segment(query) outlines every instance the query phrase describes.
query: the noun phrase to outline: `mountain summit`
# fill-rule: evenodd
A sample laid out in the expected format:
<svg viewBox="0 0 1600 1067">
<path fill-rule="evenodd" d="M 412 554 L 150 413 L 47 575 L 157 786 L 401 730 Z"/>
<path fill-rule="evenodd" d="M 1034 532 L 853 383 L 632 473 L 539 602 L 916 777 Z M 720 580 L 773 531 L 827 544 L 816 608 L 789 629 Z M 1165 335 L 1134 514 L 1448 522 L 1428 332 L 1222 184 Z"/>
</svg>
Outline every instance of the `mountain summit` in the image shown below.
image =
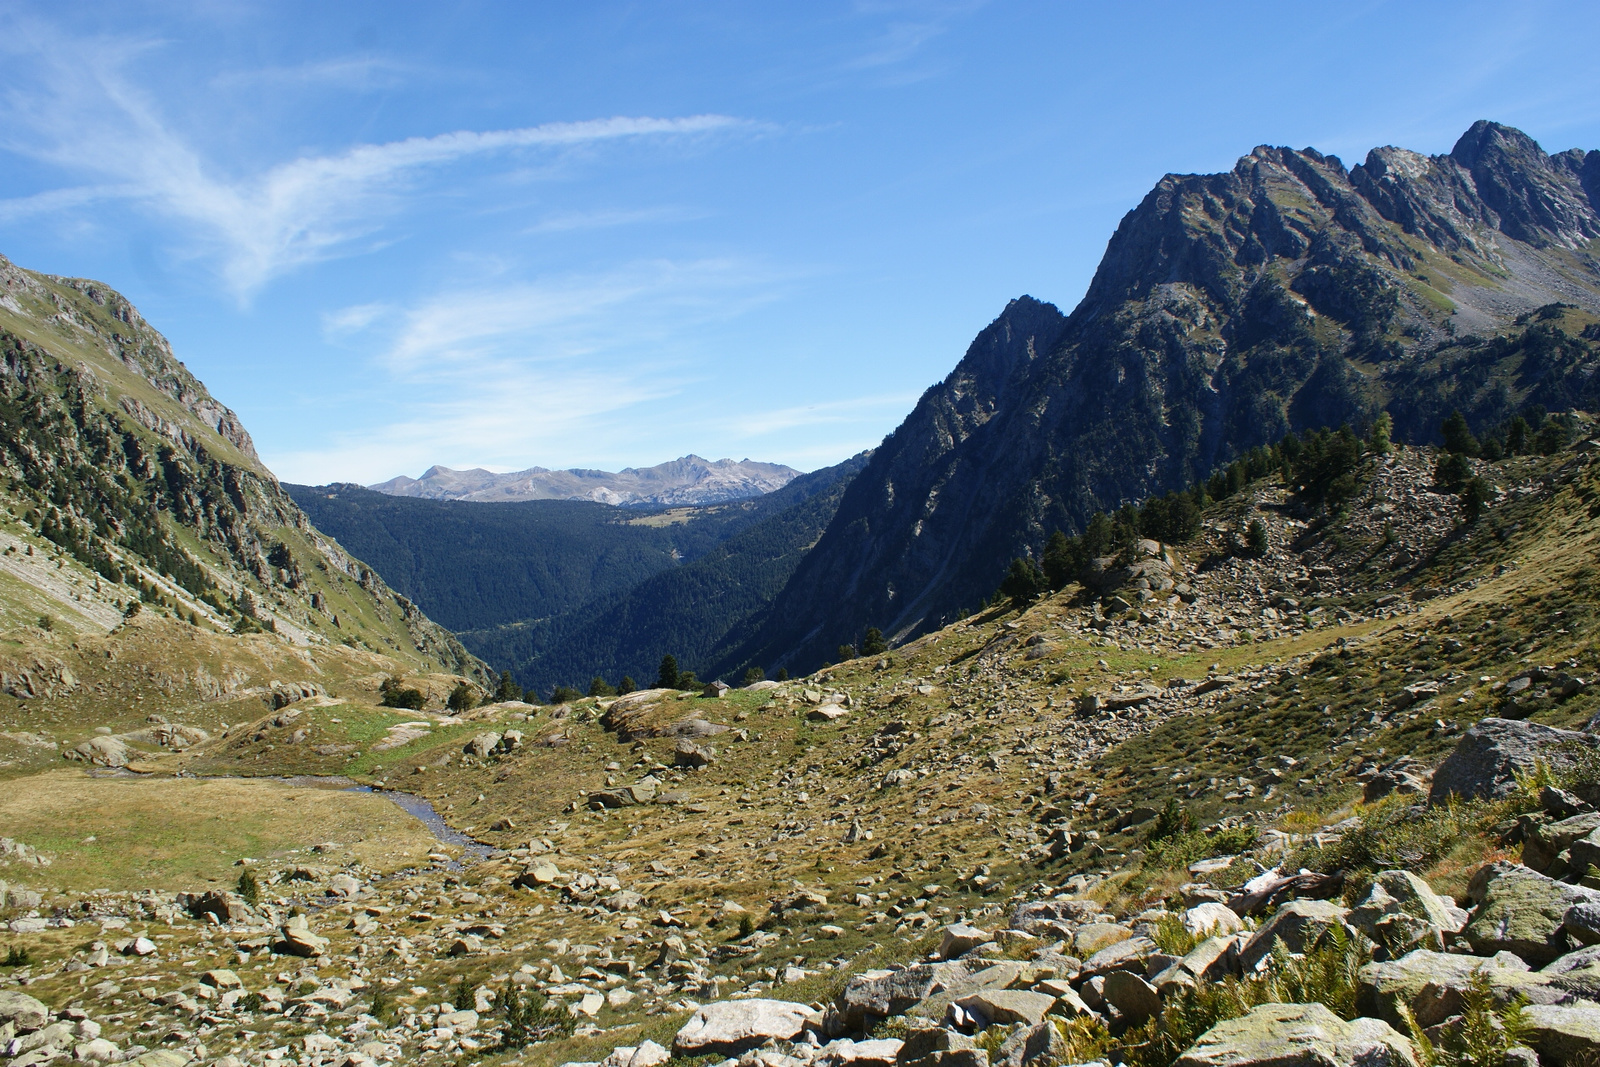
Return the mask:
<svg viewBox="0 0 1600 1067">
<path fill-rule="evenodd" d="M 1563 411 L 1600 402 L 1592 345 L 1548 338 L 1533 352 L 1486 336 L 1552 304 L 1600 311 L 1600 151 L 1547 154 L 1522 131 L 1480 120 L 1444 156 L 1378 147 L 1355 169 L 1315 150 L 1259 146 L 1224 174 L 1167 176 L 1120 222 L 1084 299 L 1069 316 L 1026 296 L 1013 301 L 977 338 L 949 377 L 929 390 L 849 488 L 831 525 L 774 605 L 761 632 L 728 661 L 808 669 L 873 625 L 903 640 L 961 616 L 994 590 L 1010 557 L 1038 553 L 1052 530 L 1079 531 L 1092 514 L 1191 485 L 1222 463 L 1290 432 L 1349 423 L 1359 427 L 1387 409 L 1400 440 L 1432 441 L 1443 416 L 1459 408 L 1475 426 L 1505 419 L 1530 404 Z"/>
<path fill-rule="evenodd" d="M 540 467 L 500 475 L 480 468 L 462 471 L 435 465 L 417 479 L 401 476 L 367 488 L 391 495 L 430 499 L 493 502 L 540 500 L 585 500 L 620 506 L 661 507 L 696 506 L 752 498 L 780 489 L 802 473 L 781 464 L 726 459 L 710 461 L 692 454 L 651 467 L 623 469 L 619 472 L 585 469 L 551 470 Z"/>
</svg>

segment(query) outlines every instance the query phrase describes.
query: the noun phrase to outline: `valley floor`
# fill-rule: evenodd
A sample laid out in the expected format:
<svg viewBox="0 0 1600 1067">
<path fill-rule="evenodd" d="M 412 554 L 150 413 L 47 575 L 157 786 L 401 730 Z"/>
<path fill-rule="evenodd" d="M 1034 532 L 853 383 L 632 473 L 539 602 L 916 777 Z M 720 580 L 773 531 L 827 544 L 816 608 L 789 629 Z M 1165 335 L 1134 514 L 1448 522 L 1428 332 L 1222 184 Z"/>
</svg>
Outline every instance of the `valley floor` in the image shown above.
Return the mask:
<svg viewBox="0 0 1600 1067">
<path fill-rule="evenodd" d="M 1196 906 L 1233 902 L 1227 970 L 1293 894 L 1361 901 L 1376 871 L 1399 865 L 1426 879 L 1447 907 L 1484 904 L 1484 862 L 1511 858 L 1546 817 L 1524 791 L 1469 806 L 1421 807 L 1433 768 L 1485 717 L 1580 728 L 1596 714 L 1600 467 L 1592 443 L 1559 455 L 1479 465 L 1497 497 L 1477 523 L 1464 523 L 1456 496 L 1433 488 L 1431 453 L 1405 449 L 1372 462 L 1349 514 L 1335 523 L 1302 514 L 1272 479 L 1212 507 L 1194 543 L 1136 551 L 1139 576 L 1095 598 L 1076 585 L 1019 609 L 999 606 L 889 653 L 722 695 L 652 691 L 552 708 L 505 702 L 453 714 L 377 707 L 378 666 L 353 652 L 316 682 L 268 637 L 231 690 L 199 694 L 194 673 L 147 679 L 134 700 L 101 698 L 86 667 L 75 696 L 12 703 L 4 727 L 7 788 L 0 802 L 10 962 L 0 973 L 0 1016 L 20 993 L 46 1004 L 63 1029 L 30 1046 L 28 1026 L 12 1025 L 14 1064 L 139 1056 L 150 1067 L 213 1063 L 582 1062 L 649 1067 L 658 1046 L 702 1063 L 740 1053 L 739 1042 L 679 1034 L 699 1011 L 703 1030 L 732 1024 L 707 1007 L 752 999 L 801 1005 L 761 1055 L 767 1065 L 893 1061 L 894 1050 L 837 1044 L 841 1036 L 943 1042 L 917 1056 L 1036 1060 L 1000 1044 L 1034 1009 L 992 994 L 1038 995 L 1060 1021 L 1042 1064 L 1112 1057 L 1153 1065 L 1131 982 L 1175 1004 L 1188 956 L 1214 927 L 1184 928 Z M 938 981 L 973 993 L 953 1009 L 929 984 L 904 1004 L 867 1009 L 887 970 L 940 953 L 968 956 Z M 478 851 L 439 841 L 383 796 L 325 787 L 330 777 L 423 798 Z M 188 632 L 39 637 L 63 663 Z M 99 737 L 123 745 L 117 777 L 60 756 Z M 1259 558 L 1231 550 L 1250 517 L 1266 522 L 1270 548 Z M 1457 922 L 1430 944 L 1473 952 Z M 978 927 L 966 944 L 943 933 L 955 922 Z M 1600 1037 L 1547 1055 L 1566 1064 Z M 533 1013 L 505 1019 L 512 989 Z M 1589 992 L 1561 1001 L 1600 1014 Z M 423 679 L 436 709 L 448 683 Z M 1331 927 L 1364 929 L 1344 911 Z"/>
</svg>

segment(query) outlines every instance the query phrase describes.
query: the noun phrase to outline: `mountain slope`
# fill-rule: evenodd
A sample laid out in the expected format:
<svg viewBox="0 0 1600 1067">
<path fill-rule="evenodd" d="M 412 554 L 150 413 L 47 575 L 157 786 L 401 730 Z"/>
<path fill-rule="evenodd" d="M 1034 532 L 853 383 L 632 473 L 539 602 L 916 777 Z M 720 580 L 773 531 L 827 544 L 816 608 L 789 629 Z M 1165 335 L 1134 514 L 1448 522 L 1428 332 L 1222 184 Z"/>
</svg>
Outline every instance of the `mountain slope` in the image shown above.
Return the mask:
<svg viewBox="0 0 1600 1067">
<path fill-rule="evenodd" d="M 1600 152 L 1547 155 L 1521 131 L 1480 121 L 1444 156 L 1428 157 L 1396 148 L 1376 149 L 1354 170 L 1313 150 L 1259 147 L 1224 175 L 1169 175 L 1122 221 L 1084 298 L 1069 317 L 1027 297 L 1014 301 L 978 338 L 948 379 L 928 391 L 848 490 L 829 528 L 740 653 L 746 661 L 806 669 L 875 625 L 903 640 L 963 614 L 995 588 L 1010 557 L 1039 551 L 1051 529 L 1079 530 L 1093 512 L 1191 485 L 1215 466 L 1295 429 L 1365 422 L 1387 409 L 1404 439 L 1432 440 L 1441 413 L 1460 406 L 1480 425 L 1532 404 L 1557 409 L 1593 406 L 1600 398 L 1591 338 L 1546 335 L 1509 342 L 1485 336 L 1540 308 L 1599 311 Z"/>
<path fill-rule="evenodd" d="M 781 464 L 725 459 L 710 462 L 693 454 L 647 468 L 627 468 L 619 472 L 580 469 L 554 471 L 539 467 L 501 475 L 481 469 L 461 471 L 434 465 L 418 479 L 399 477 L 368 487 L 386 494 L 429 499 L 492 502 L 543 500 L 587 500 L 605 504 L 644 507 L 698 506 L 755 497 L 782 488 L 801 473 Z"/>
<path fill-rule="evenodd" d="M 310 523 L 260 461 L 244 428 L 173 355 L 168 344 L 124 298 L 99 283 L 37 274 L 0 259 L 0 500 L 17 533 L 7 533 L 11 593 L 20 602 L 51 601 L 73 627 L 103 634 L 141 603 L 204 628 L 231 631 L 273 630 L 293 645 L 310 648 L 344 645 L 384 653 L 403 666 L 484 676 L 485 669 L 451 636 Z M 53 567 L 42 568 L 34 550 L 38 538 L 60 547 Z"/>
<path fill-rule="evenodd" d="M 750 628 L 746 618 L 768 605 L 825 527 L 850 479 L 865 463 L 865 455 L 797 478 L 764 496 L 697 509 L 623 510 L 592 502 L 543 500 L 496 504 L 399 498 L 352 486 L 285 486 L 318 526 L 332 533 L 432 616 L 452 628 L 476 655 L 514 672 L 522 684 L 546 693 L 557 684 L 585 684 L 597 673 L 612 679 L 653 677 L 661 656 L 670 651 L 697 670 L 721 661 L 719 649 Z"/>
</svg>

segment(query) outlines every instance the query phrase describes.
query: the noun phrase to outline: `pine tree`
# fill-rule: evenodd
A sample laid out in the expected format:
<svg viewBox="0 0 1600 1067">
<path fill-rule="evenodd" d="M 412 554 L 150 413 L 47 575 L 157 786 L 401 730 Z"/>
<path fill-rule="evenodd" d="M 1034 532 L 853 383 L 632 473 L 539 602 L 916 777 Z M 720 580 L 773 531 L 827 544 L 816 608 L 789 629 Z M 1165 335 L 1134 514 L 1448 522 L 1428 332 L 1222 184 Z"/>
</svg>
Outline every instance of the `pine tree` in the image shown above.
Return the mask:
<svg viewBox="0 0 1600 1067">
<path fill-rule="evenodd" d="M 478 695 L 475 689 L 465 681 L 460 681 L 450 693 L 447 703 L 449 710 L 456 712 L 469 710 L 478 705 Z"/>
<path fill-rule="evenodd" d="M 657 688 L 668 689 L 679 689 L 680 673 L 676 659 L 673 655 L 667 654 L 663 658 L 658 669 Z"/>
<path fill-rule="evenodd" d="M 1459 455 L 1474 456 L 1478 454 L 1480 445 L 1471 432 L 1463 415 L 1457 409 L 1442 423 L 1441 432 L 1445 448 L 1451 453 Z"/>
<path fill-rule="evenodd" d="M 874 656 L 881 655 L 889 649 L 880 629 L 876 627 L 870 627 L 865 631 L 860 647 L 861 654 L 865 656 Z"/>
<path fill-rule="evenodd" d="M 495 698 L 496 702 L 515 701 L 521 701 L 523 694 L 521 687 L 516 684 L 509 670 L 503 670 L 500 674 L 497 688 L 495 692 Z"/>
</svg>

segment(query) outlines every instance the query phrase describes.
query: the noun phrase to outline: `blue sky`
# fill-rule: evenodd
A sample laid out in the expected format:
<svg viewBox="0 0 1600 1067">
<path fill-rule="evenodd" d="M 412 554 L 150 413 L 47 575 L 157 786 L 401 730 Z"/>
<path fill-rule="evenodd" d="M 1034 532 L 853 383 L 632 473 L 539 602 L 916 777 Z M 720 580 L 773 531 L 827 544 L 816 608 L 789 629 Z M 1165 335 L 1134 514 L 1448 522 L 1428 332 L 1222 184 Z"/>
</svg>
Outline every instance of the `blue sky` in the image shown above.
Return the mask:
<svg viewBox="0 0 1600 1067">
<path fill-rule="evenodd" d="M 439 464 L 497 468 L 648 465 L 683 454 L 772 460 L 811 470 L 878 443 L 1010 299 L 1025 292 L 1070 309 L 1082 294 L 1115 224 L 1164 173 L 1223 170 L 1258 143 L 1314 146 L 1354 164 L 1381 143 L 1443 153 L 1477 117 L 1521 126 L 1549 150 L 1600 147 L 1600 9 L 1593 4 L 1347 3 L 1342 4 L 798 3 L 222 3 L 13 3 L 0 12 L 0 252 L 31 269 L 99 278 L 128 295 L 221 400 L 239 411 L 269 466 L 287 481 L 373 481 Z"/>
</svg>

